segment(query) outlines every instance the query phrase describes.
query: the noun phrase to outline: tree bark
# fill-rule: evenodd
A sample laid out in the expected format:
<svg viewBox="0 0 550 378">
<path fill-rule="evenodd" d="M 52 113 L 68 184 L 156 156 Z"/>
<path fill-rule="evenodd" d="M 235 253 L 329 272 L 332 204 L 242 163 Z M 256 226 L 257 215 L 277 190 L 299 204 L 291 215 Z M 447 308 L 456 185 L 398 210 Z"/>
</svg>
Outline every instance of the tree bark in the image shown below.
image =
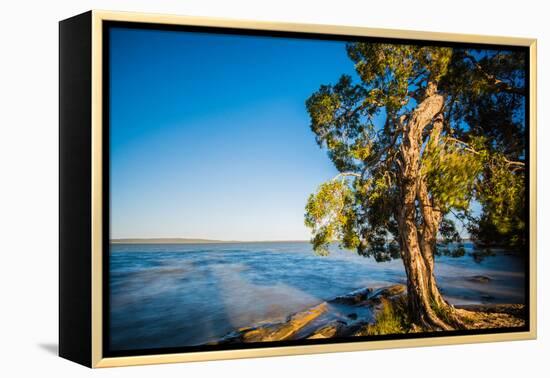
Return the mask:
<svg viewBox="0 0 550 378">
<path fill-rule="evenodd" d="M 434 273 L 434 254 L 436 246 L 437 234 L 442 215 L 430 198 L 427 186 L 420 169 L 423 130 L 429 125 L 433 125 L 430 139 L 433 147 L 438 141 L 442 126 L 442 119 L 440 115 L 444 102 L 443 97 L 437 93 L 437 88 L 434 83 L 430 83 L 426 92 L 426 97 L 411 114 L 407 123 L 404 127 L 400 149 L 400 193 L 401 207 L 398 214 L 398 222 L 402 260 L 404 264 L 407 277 L 408 304 L 411 321 L 426 330 L 450 330 L 461 326 L 460 322 L 454 313 L 454 309 L 443 298 L 438 289 Z"/>
</svg>

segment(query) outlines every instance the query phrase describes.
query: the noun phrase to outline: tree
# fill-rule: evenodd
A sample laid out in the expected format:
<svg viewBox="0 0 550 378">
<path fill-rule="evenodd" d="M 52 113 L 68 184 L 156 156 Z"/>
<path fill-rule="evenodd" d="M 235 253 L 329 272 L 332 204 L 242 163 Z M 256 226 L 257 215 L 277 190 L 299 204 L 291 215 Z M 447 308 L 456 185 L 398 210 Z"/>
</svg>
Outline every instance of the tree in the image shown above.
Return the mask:
<svg viewBox="0 0 550 378">
<path fill-rule="evenodd" d="M 448 330 L 464 326 L 453 307 L 446 302 L 438 289 L 434 273 L 434 257 L 439 237 L 448 242 L 461 239 L 453 221 L 458 219 L 466 223 L 472 235 L 485 236 L 489 230 L 496 230 L 521 244 L 524 210 L 523 196 L 525 173 L 523 136 L 525 132 L 525 54 L 521 51 L 500 51 L 457 49 L 442 47 L 372 43 L 349 43 L 347 47 L 348 56 L 354 62 L 357 79 L 344 74 L 335 85 L 322 85 L 306 102 L 313 132 L 320 147 L 325 149 L 340 174 L 319 187 L 309 198 L 306 207 L 305 224 L 312 229 L 312 245 L 319 254 L 327 254 L 329 243 L 338 239 L 341 246 L 380 261 L 401 257 L 407 277 L 408 308 L 411 321 L 426 330 Z M 473 214 L 470 207 L 474 200 L 481 204 L 481 214 Z"/>
</svg>

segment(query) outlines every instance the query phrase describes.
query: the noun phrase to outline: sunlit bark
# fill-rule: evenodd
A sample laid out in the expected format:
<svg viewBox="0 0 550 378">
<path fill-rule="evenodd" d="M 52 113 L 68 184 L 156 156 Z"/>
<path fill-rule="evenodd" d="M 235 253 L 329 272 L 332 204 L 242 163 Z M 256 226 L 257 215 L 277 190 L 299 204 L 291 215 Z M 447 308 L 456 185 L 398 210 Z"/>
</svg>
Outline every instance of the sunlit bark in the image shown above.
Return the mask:
<svg viewBox="0 0 550 378">
<path fill-rule="evenodd" d="M 411 320 L 418 325 L 426 329 L 449 330 L 462 325 L 454 313 L 454 309 L 443 298 L 438 289 L 434 273 L 434 255 L 436 246 L 438 229 L 442 218 L 442 214 L 430 197 L 425 180 L 421 174 L 421 151 L 423 131 L 428 125 L 432 125 L 430 140 L 431 145 L 436 145 L 439 141 L 439 137 L 442 127 L 441 111 L 444 103 L 443 97 L 437 93 L 436 84 L 430 83 L 425 98 L 412 113 L 402 133 L 403 140 L 400 149 L 400 194 L 401 206 L 398 216 L 401 252 L 407 277 L 408 303 Z M 418 208 L 420 208 L 421 218 L 419 221 Z"/>
</svg>

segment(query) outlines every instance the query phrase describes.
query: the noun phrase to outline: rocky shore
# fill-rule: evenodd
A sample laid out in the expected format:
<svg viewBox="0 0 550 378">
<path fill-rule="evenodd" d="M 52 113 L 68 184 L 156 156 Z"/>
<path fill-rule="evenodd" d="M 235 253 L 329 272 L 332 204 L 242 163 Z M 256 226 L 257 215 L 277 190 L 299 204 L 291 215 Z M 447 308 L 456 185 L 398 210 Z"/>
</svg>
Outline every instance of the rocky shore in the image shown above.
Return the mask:
<svg viewBox="0 0 550 378">
<path fill-rule="evenodd" d="M 367 288 L 355 291 L 343 296 L 337 297 L 296 313 L 290 315 L 283 319 L 271 319 L 251 326 L 238 329 L 226 335 L 221 339 L 211 344 L 220 344 L 243 343 L 306 339 L 316 339 L 361 336 L 383 334 L 395 334 L 422 331 L 407 326 L 405 313 L 406 303 L 406 289 L 404 285 L 394 285 L 376 289 Z M 466 320 L 469 329 L 513 327 L 520 327 L 525 324 L 524 305 L 468 305 L 456 306 L 460 316 Z"/>
</svg>

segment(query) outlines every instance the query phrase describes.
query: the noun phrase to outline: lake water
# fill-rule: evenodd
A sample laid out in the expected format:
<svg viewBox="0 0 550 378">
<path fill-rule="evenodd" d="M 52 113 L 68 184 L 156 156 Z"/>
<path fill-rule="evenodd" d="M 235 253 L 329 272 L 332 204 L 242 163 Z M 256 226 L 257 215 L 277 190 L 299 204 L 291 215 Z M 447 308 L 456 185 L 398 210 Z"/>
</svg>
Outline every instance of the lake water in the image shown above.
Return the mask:
<svg viewBox="0 0 550 378">
<path fill-rule="evenodd" d="M 405 275 L 401 260 L 377 263 L 374 259 L 361 257 L 352 252 L 333 248 L 329 257 L 316 256 L 308 242 L 282 242 L 278 243 L 246 243 L 174 245 L 111 244 L 110 264 L 111 350 L 118 350 L 190 346 L 217 340 L 232 330 L 268 319 L 276 319 L 359 288 L 376 287 L 405 282 Z M 520 255 L 499 251 L 480 259 L 471 244 L 466 244 L 466 254 L 461 257 L 440 256 L 436 258 L 436 275 L 443 294 L 452 304 L 484 303 L 524 303 L 524 258 Z M 488 277 L 489 282 L 479 282 L 472 278 L 480 275 Z"/>
</svg>

